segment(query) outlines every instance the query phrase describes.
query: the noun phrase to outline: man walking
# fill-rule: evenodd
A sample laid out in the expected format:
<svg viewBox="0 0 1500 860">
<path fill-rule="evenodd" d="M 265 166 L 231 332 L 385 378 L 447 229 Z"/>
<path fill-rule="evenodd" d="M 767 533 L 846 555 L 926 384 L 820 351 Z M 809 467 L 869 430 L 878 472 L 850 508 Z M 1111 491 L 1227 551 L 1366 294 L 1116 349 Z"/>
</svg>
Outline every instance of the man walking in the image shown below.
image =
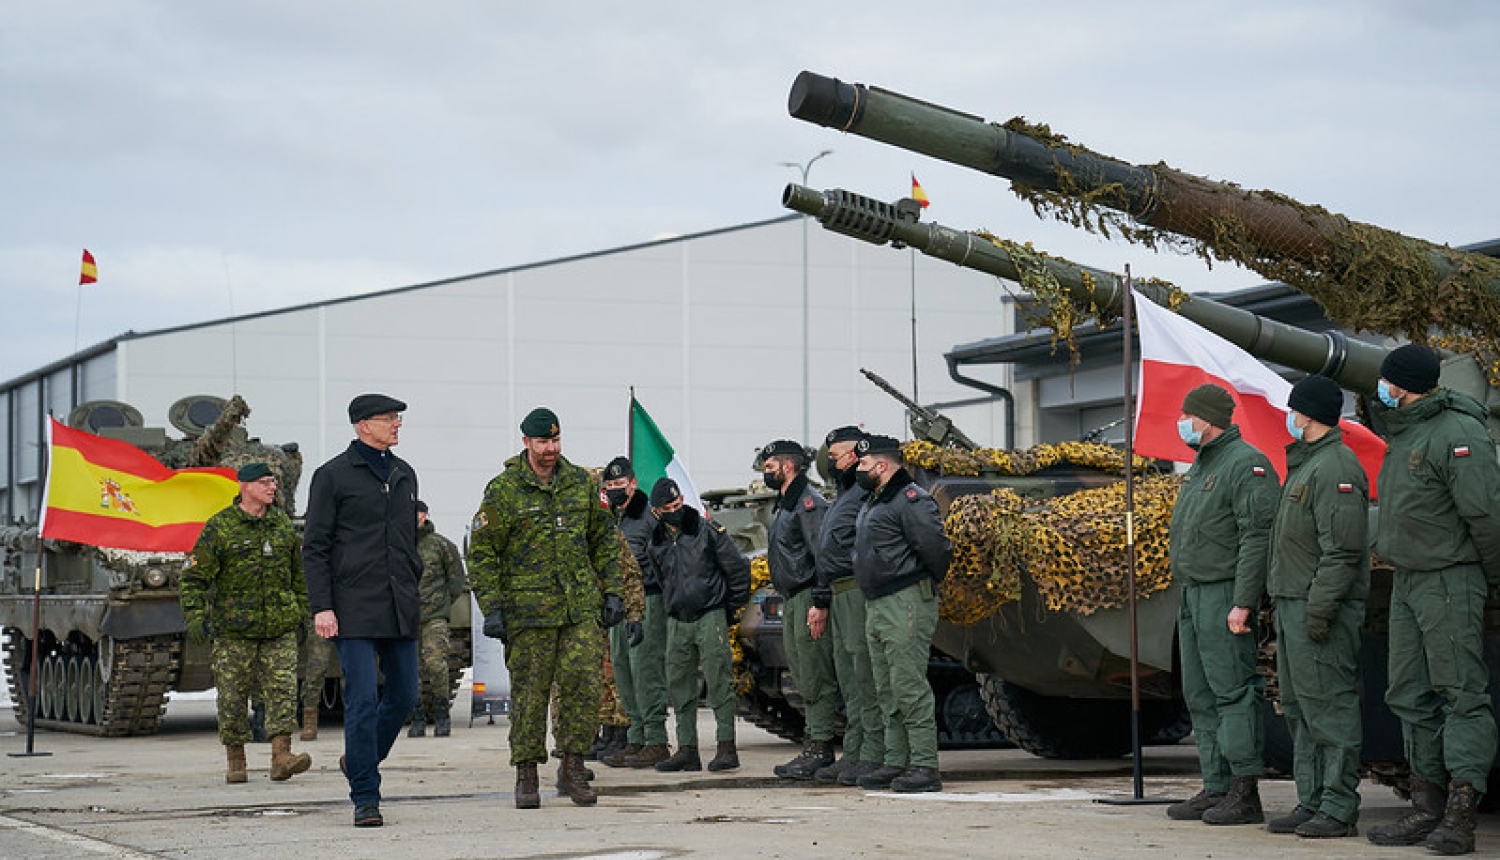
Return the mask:
<svg viewBox="0 0 1500 860">
<path fill-rule="evenodd" d="M 419 587 L 421 603 L 421 628 L 419 638 L 419 664 L 420 698 L 413 712 L 408 737 L 422 737 L 429 719 L 434 723 L 433 737 L 447 737 L 451 734 L 449 663 L 450 638 L 449 617 L 454 602 L 465 593 L 466 581 L 460 552 L 452 542 L 436 532 L 426 503 L 419 500 L 416 505 L 418 526 L 418 550 L 423 566 Z"/>
</svg>

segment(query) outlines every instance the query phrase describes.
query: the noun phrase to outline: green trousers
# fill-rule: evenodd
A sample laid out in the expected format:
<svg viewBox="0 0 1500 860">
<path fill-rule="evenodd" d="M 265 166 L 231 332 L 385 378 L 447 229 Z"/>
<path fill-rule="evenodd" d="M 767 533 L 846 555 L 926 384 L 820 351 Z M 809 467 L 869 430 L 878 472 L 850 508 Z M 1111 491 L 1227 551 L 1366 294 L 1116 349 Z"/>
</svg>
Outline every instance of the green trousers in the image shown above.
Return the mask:
<svg viewBox="0 0 1500 860">
<path fill-rule="evenodd" d="M 1399 570 L 1394 574 L 1390 613 L 1387 703 L 1402 723 L 1405 753 L 1414 774 L 1444 787 L 1454 778 L 1468 779 L 1481 794 L 1487 790 L 1487 775 L 1496 754 L 1497 731 L 1487 687 L 1489 677 L 1483 654 L 1483 617 L 1487 588 L 1484 572 L 1478 565 L 1462 565 L 1438 571 L 1412 572 Z"/>
<path fill-rule="evenodd" d="M 1277 638 L 1277 669 L 1282 708 L 1294 743 L 1293 772 L 1299 805 L 1349 824 L 1356 822 L 1361 798 L 1358 793 L 1362 753 L 1362 718 L 1356 685 L 1361 628 L 1365 612 L 1364 600 L 1343 601 L 1329 625 L 1329 640 L 1318 644 L 1307 637 L 1306 600 L 1279 598 L 1275 602 L 1275 622 Z"/>
<path fill-rule="evenodd" d="M 726 618 L 722 610 L 717 609 L 692 622 L 668 618 L 667 670 L 669 694 L 676 719 L 676 739 L 679 747 L 698 747 L 697 716 L 700 666 L 706 694 L 706 703 L 714 714 L 716 722 L 716 741 L 731 742 L 735 740 L 736 699 L 733 688 L 731 651 Z"/>
<path fill-rule="evenodd" d="M 297 729 L 298 692 L 297 688 L 298 634 L 292 632 L 273 639 L 214 639 L 211 648 L 212 668 L 217 689 L 217 717 L 220 740 L 225 745 L 244 745 L 253 739 L 248 715 L 251 699 L 265 702 L 266 714 L 265 726 L 268 736 L 289 735 Z"/>
<path fill-rule="evenodd" d="M 833 660 L 832 638 L 827 635 L 813 640 L 807 626 L 807 611 L 812 605 L 812 595 L 810 587 L 785 601 L 783 609 L 783 644 L 795 686 L 804 703 L 807 739 L 818 741 L 830 741 L 834 736 L 838 693 Z"/>
<path fill-rule="evenodd" d="M 927 675 L 931 644 L 938 616 L 938 603 L 931 580 L 924 581 L 894 594 L 869 600 L 866 604 L 866 628 L 875 687 L 885 725 L 884 765 L 902 767 L 938 767 L 938 748 L 934 697 Z"/>
<path fill-rule="evenodd" d="M 871 664 L 870 645 L 866 632 L 866 602 L 863 594 L 851 578 L 842 582 L 844 587 L 833 594 L 829 618 L 837 683 L 844 702 L 847 722 L 843 742 L 845 756 L 852 760 L 883 764 L 885 749 L 885 729 Z"/>
<path fill-rule="evenodd" d="M 565 753 L 585 754 L 595 738 L 599 724 L 604 638 L 596 620 L 557 627 L 522 628 L 511 632 L 504 652 L 512 689 L 512 707 L 510 731 L 511 765 L 547 762 L 546 736 L 548 704 L 555 683 L 559 689 L 558 718 L 554 726 L 558 748 Z"/>
<path fill-rule="evenodd" d="M 667 616 L 660 593 L 646 596 L 643 625 L 644 637 L 640 644 L 631 649 L 622 623 L 610 630 L 611 661 L 621 702 L 630 720 L 626 743 L 641 745 L 666 744 L 665 723 L 668 693 L 665 664 L 667 645 Z"/>
<path fill-rule="evenodd" d="M 1255 633 L 1235 635 L 1228 630 L 1227 617 L 1232 608 L 1234 581 L 1228 580 L 1213 583 L 1184 585 L 1178 624 L 1183 694 L 1191 715 L 1205 788 L 1212 792 L 1227 792 L 1231 776 L 1260 776 L 1265 769 L 1262 754 L 1264 738 L 1260 682 L 1255 671 L 1257 642 Z"/>
</svg>

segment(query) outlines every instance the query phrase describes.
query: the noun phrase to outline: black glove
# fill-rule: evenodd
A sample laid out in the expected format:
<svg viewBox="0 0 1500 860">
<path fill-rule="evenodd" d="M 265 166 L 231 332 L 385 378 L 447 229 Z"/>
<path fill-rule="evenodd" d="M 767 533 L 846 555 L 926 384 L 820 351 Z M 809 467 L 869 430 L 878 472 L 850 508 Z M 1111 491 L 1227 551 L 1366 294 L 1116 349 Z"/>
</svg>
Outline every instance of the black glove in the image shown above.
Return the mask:
<svg viewBox="0 0 1500 860">
<path fill-rule="evenodd" d="M 199 645 L 208 644 L 210 637 L 206 620 L 201 616 L 197 616 L 192 619 L 188 620 L 186 630 L 188 639 L 191 643 Z"/>
<path fill-rule="evenodd" d="M 604 600 L 601 615 L 601 626 L 607 629 L 619 624 L 624 620 L 625 614 L 623 602 L 620 596 L 615 594 L 606 594 Z"/>
<path fill-rule="evenodd" d="M 1306 622 L 1306 631 L 1310 640 L 1316 643 L 1327 643 L 1331 637 L 1328 620 L 1319 617 L 1309 616 Z"/>
<path fill-rule="evenodd" d="M 629 647 L 634 648 L 640 645 L 644 639 L 644 628 L 642 623 L 638 621 L 630 621 L 628 620 L 624 622 L 624 631 Z"/>
<path fill-rule="evenodd" d="M 501 610 L 495 609 L 484 616 L 483 632 L 485 636 L 500 640 L 503 644 L 508 640 L 507 631 L 504 618 Z"/>
</svg>

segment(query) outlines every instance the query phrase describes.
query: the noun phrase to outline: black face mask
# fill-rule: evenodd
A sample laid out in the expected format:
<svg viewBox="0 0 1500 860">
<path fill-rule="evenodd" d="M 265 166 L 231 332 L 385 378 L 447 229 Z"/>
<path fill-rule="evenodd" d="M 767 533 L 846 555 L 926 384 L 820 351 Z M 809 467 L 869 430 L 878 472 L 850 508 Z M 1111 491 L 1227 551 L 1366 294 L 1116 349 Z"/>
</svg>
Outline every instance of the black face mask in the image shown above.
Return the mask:
<svg viewBox="0 0 1500 860">
<path fill-rule="evenodd" d="M 879 478 L 875 473 L 868 471 L 856 471 L 855 476 L 856 483 L 862 488 L 869 492 L 873 492 L 879 487 Z"/>
<path fill-rule="evenodd" d="M 630 497 L 629 490 L 622 488 L 608 489 L 605 491 L 608 502 L 611 508 L 619 508 L 625 505 L 628 501 Z"/>
<path fill-rule="evenodd" d="M 776 490 L 780 490 L 783 486 L 785 482 L 781 474 L 777 472 L 763 472 L 764 482 L 769 489 Z"/>
<path fill-rule="evenodd" d="M 674 527 L 680 527 L 683 519 L 684 511 L 683 507 L 676 510 L 658 512 L 658 517 L 667 524 Z"/>
</svg>

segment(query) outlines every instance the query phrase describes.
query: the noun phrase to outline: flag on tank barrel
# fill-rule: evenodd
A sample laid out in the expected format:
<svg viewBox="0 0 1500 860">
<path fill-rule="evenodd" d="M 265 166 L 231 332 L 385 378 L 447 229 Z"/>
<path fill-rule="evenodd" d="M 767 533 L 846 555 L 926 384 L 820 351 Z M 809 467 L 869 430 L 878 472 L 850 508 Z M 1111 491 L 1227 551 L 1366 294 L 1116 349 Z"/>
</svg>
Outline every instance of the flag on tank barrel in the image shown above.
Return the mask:
<svg viewBox="0 0 1500 860">
<path fill-rule="evenodd" d="M 922 187 L 913 173 L 911 175 L 911 198 L 918 203 L 920 208 L 925 210 L 930 205 L 930 201 L 925 191 Z"/>
<path fill-rule="evenodd" d="M 173 471 L 134 445 L 71 428 L 49 417 L 48 438 L 50 461 L 43 497 L 40 530 L 41 537 L 112 548 L 152 552 L 191 552 L 206 520 L 230 504 L 239 491 L 233 468 L 192 468 Z"/>
<path fill-rule="evenodd" d="M 81 269 L 79 286 L 96 283 L 97 281 L 97 267 L 94 257 L 89 250 L 84 249 L 82 253 Z"/>
<path fill-rule="evenodd" d="M 1135 434 L 1135 454 L 1180 462 L 1191 462 L 1194 452 L 1181 440 L 1176 427 L 1185 394 L 1202 383 L 1214 383 L 1228 390 L 1236 405 L 1232 422 L 1239 427 L 1243 439 L 1266 455 L 1277 469 L 1279 477 L 1286 478 L 1285 448 L 1292 440 L 1285 423 L 1291 384 L 1238 346 L 1139 295 L 1135 302 L 1140 335 L 1141 353 Z M 1339 420 L 1344 442 L 1356 455 L 1368 476 L 1372 499 L 1376 494 L 1376 477 L 1386 449 L 1385 443 L 1365 426 L 1346 420 Z"/>
<path fill-rule="evenodd" d="M 686 504 L 705 514 L 703 504 L 685 466 L 651 417 L 632 395 L 630 414 L 630 458 L 639 488 L 649 495 L 651 489 L 661 477 L 669 477 L 676 481 Z"/>
</svg>

